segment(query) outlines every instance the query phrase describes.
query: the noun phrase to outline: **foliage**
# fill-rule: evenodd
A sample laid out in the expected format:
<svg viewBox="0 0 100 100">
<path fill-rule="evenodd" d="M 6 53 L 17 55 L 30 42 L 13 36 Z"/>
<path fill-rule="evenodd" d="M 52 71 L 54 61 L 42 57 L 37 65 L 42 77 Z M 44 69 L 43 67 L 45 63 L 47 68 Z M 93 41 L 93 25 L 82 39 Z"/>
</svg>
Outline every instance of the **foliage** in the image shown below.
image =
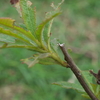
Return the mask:
<svg viewBox="0 0 100 100">
<path fill-rule="evenodd" d="M 22 2 L 22 7 L 20 3 L 20 1 L 17 5 L 17 7 L 15 3 L 15 6 L 17 9 L 20 15 L 24 21 L 25 25 L 23 23 L 22 25 L 27 28 L 25 29 L 19 26 L 14 23 L 15 20 L 8 18 L 1 18 L 0 21 L 0 27 L 1 35 L 0 33 L 1 48 L 25 48 L 36 52 L 36 54 L 32 55 L 34 56 L 24 59 L 21 60 L 28 65 L 30 67 L 37 63 L 44 64 L 59 64 L 65 66 L 66 66 L 66 63 L 61 60 L 57 53 L 58 52 L 55 52 L 54 48 L 50 42 L 50 32 L 52 24 L 54 17 L 55 17 L 61 13 L 61 12 L 57 10 L 57 9 L 50 13 L 48 15 L 48 12 L 45 19 L 41 24 L 37 25 L 36 22 L 36 8 L 33 9 L 29 6 L 31 6 L 31 3 L 29 2 L 25 4 L 25 2 Z M 100 92 L 97 86 L 97 85 L 91 83 L 91 86 L 90 84 L 92 90 L 95 91 L 97 97 L 98 97 L 98 93 Z M 69 84 L 69 85 L 70 86 L 66 88 L 70 88 L 70 87 L 74 89 L 76 87 L 72 85 L 71 87 L 69 83 L 68 84 L 65 85 L 67 86 Z M 23 11 L 20 11 L 21 7 L 24 8 L 24 7 L 26 8 L 21 10 Z M 85 94 L 84 92 L 84 96 L 87 97 L 89 97 Z M 45 63 L 46 60 L 50 62 L 49 63 L 47 62 Z M 58 83 L 56 84 L 60 84 L 62 83 Z M 29 16 L 26 15 L 29 14 Z M 26 7 L 24 6 L 27 5 Z M 31 10 L 28 10 L 29 9 Z M 33 12 L 35 13 L 32 13 Z"/>
<path fill-rule="evenodd" d="M 31 67 L 37 63 L 45 64 L 59 64 L 65 66 L 66 66 L 66 63 L 62 60 L 60 58 L 56 51 L 54 50 L 52 45 L 50 43 L 50 32 L 53 20 L 54 17 L 58 16 L 61 12 L 59 9 L 59 7 L 63 1 L 56 7 L 55 7 L 53 3 L 52 6 L 54 9 L 54 11 L 46 13 L 45 18 L 39 25 L 37 25 L 36 20 L 36 10 L 35 6 L 33 10 L 33 8 L 31 8 L 32 3 L 31 2 L 26 0 L 22 0 L 15 2 L 13 1 L 15 0 L 11 0 L 11 3 L 14 4 L 14 5 L 22 18 L 24 22 L 24 24 L 23 26 L 27 28 L 25 29 L 22 28 L 22 27 L 15 24 L 15 20 L 14 20 L 10 18 L 0 18 L 0 37 L 2 37 L 0 41 L 1 41 L 1 45 L 0 48 L 25 48 L 37 52 L 33 56 L 26 59 L 22 59 L 23 63 L 25 63 L 30 67 Z M 46 62 L 46 59 L 49 62 L 49 63 Z M 6 36 L 6 41 L 5 39 Z M 10 40 L 12 41 L 9 41 Z"/>
<path fill-rule="evenodd" d="M 75 90 L 81 93 L 82 96 L 86 98 L 91 99 L 86 93 L 80 84 L 76 82 L 75 83 L 65 82 L 56 82 L 52 84 L 58 85 L 64 88 L 71 89 Z M 93 81 L 93 76 L 87 71 L 83 71 L 82 73 L 84 77 L 84 78 L 86 81 L 88 85 L 92 91 L 96 96 L 98 98 L 100 98 L 100 94 L 99 96 L 100 92 L 100 86 L 98 85 L 94 82 Z"/>
</svg>

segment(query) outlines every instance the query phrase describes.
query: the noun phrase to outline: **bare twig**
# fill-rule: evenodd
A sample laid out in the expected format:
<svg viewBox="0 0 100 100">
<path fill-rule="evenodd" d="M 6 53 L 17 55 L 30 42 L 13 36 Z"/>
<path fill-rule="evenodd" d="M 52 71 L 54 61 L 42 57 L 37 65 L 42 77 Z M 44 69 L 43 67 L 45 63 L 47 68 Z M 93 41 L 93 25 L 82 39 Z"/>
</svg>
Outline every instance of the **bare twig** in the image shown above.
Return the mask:
<svg viewBox="0 0 100 100">
<path fill-rule="evenodd" d="M 76 65 L 68 53 L 64 45 L 65 44 L 59 44 L 59 46 L 61 49 L 64 55 L 65 59 L 69 65 L 67 68 L 70 68 L 72 72 L 73 72 L 80 83 L 86 92 L 90 97 L 92 100 L 98 100 L 98 98 L 96 98 L 96 97 L 90 89 L 86 82 L 85 81 L 81 73 L 81 72 Z"/>
</svg>

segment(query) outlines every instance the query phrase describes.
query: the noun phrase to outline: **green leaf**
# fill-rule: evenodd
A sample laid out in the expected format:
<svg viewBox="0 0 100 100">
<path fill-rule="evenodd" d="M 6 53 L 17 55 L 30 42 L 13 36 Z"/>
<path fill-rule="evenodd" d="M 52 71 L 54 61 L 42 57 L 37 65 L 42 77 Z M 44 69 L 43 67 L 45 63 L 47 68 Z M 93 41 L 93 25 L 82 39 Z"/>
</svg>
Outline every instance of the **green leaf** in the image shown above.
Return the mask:
<svg viewBox="0 0 100 100">
<path fill-rule="evenodd" d="M 83 97 L 91 100 L 91 99 L 88 94 L 82 94 Z"/>
<path fill-rule="evenodd" d="M 53 51 L 59 54 L 58 48 L 59 48 L 58 44 L 60 43 L 59 40 L 60 39 L 55 38 L 51 40 L 51 47 Z"/>
<path fill-rule="evenodd" d="M 0 37 L 1 35 L 0 42 L 0 48 L 24 48 L 35 51 L 35 52 L 40 53 L 26 59 L 21 60 L 25 63 L 30 67 L 35 65 L 36 63 L 47 64 L 59 64 L 63 66 L 66 66 L 67 64 L 65 61 L 61 60 L 59 56 L 55 53 L 57 52 L 52 51 L 50 43 L 50 32 L 54 16 L 55 17 L 57 16 L 62 12 L 58 11 L 58 7 L 60 4 L 55 8 L 54 12 L 47 17 L 39 26 L 36 26 L 36 11 L 35 7 L 33 10 L 31 7 L 32 3 L 30 1 L 26 0 L 18 0 L 15 2 L 12 0 L 11 3 L 14 4 L 14 5 L 18 11 L 20 15 L 24 21 L 25 25 L 24 24 L 24 28 L 18 26 L 14 23 L 15 21 L 15 20 L 8 18 L 0 18 Z M 7 39 L 4 39 L 5 38 Z"/>
<path fill-rule="evenodd" d="M 15 27 L 13 25 L 15 21 L 15 20 L 10 18 L 6 18 L 2 17 L 4 18 L 0 18 L 0 24 L 8 27 L 13 27 L 11 28 Z"/>
<path fill-rule="evenodd" d="M 1 49 L 2 48 L 6 48 L 8 44 L 6 43 L 5 43 L 1 45 L 0 48 Z"/>
<path fill-rule="evenodd" d="M 96 96 L 98 98 L 100 98 L 100 86 L 96 84 L 93 84 L 92 82 L 93 76 L 87 71 L 82 71 L 82 74 L 83 76 L 88 85 Z M 75 83 L 63 82 L 56 82 L 52 84 L 58 85 L 64 88 L 78 90 L 76 91 L 81 92 L 82 96 L 86 98 L 90 99 L 90 97 L 88 95 L 83 89 L 81 85 L 76 83 L 75 85 Z M 83 75 L 83 74 L 84 74 L 85 75 Z"/>
<path fill-rule="evenodd" d="M 31 42 L 27 40 L 17 34 L 12 32 L 12 31 L 4 29 L 5 28 L 0 27 L 0 34 L 4 34 L 18 39 L 28 44 L 33 45 L 30 43 Z"/>
<path fill-rule="evenodd" d="M 41 53 L 44 53 L 46 51 L 42 50 L 41 48 L 34 46 L 33 45 L 31 46 L 31 45 L 28 45 L 22 41 L 18 39 L 16 39 L 13 42 L 11 41 L 12 40 L 12 37 L 6 35 L 6 37 L 7 37 L 5 40 L 2 40 L 2 42 L 0 43 L 0 48 L 24 48 L 29 50 L 36 51 L 36 52 L 41 52 Z M 0 36 L 5 34 L 0 34 Z M 10 41 L 7 38 L 9 37 Z M 5 37 L 5 36 L 2 36 Z M 4 38 L 1 38 L 4 39 Z M 7 40 L 6 40 L 7 39 Z"/>
<path fill-rule="evenodd" d="M 96 92 L 95 90 L 96 96 L 100 98 L 100 85 L 97 85 Z"/>
<path fill-rule="evenodd" d="M 6 27 L 10 28 L 15 31 L 17 31 L 24 35 L 38 44 L 39 44 L 38 40 L 32 35 L 30 31 L 27 31 L 21 27 L 14 25 L 15 20 L 10 18 L 0 18 L 0 25 L 2 25 Z"/>
<path fill-rule="evenodd" d="M 46 24 L 55 17 L 59 15 L 60 13 L 61 15 L 61 12 L 57 12 L 59 13 L 56 13 L 42 22 L 37 28 L 36 33 L 37 39 L 42 42 L 43 38 L 42 40 L 43 34 L 42 35 L 43 31 L 43 30 Z M 44 38 L 48 36 L 47 34 L 49 33 L 46 33 L 46 36 L 44 33 Z"/>
<path fill-rule="evenodd" d="M 49 57 L 41 59 L 39 61 L 40 64 L 47 65 L 51 65 L 60 64 L 58 62 L 53 59 Z"/>
<path fill-rule="evenodd" d="M 91 84 L 92 82 L 93 84 L 93 77 L 90 73 L 89 71 L 82 71 L 82 74 L 85 80 L 92 91 L 93 92 L 94 92 L 92 87 Z"/>
<path fill-rule="evenodd" d="M 98 98 L 100 98 L 100 86 L 97 84 L 93 84 L 96 82 L 93 82 L 93 77 L 94 79 L 93 75 L 91 75 L 89 71 L 82 71 L 82 74 L 85 80 L 92 91 L 96 96 Z M 86 97 L 89 98 L 88 95 L 84 94 L 82 95 Z"/>
<path fill-rule="evenodd" d="M 73 89 L 79 91 L 77 92 L 85 93 L 85 92 L 81 85 L 79 84 L 72 83 L 61 81 L 63 82 L 56 82 L 52 84 L 57 85 L 67 89 Z"/>
<path fill-rule="evenodd" d="M 31 7 L 31 2 L 27 0 L 20 0 L 19 3 L 20 1 L 20 6 L 22 14 L 22 17 L 26 26 L 28 30 L 30 30 L 31 33 L 34 34 L 35 37 L 36 23 L 36 12 L 35 7 L 33 10 Z"/>
<path fill-rule="evenodd" d="M 0 41 L 6 43 L 15 43 L 15 38 L 12 37 L 4 34 L 0 34 Z"/>
<path fill-rule="evenodd" d="M 42 53 L 38 54 L 32 55 L 34 56 L 29 58 L 20 60 L 24 63 L 28 65 L 28 67 L 32 67 L 33 66 L 37 63 L 39 63 L 39 60 L 42 59 L 46 58 L 50 56 L 50 53 Z"/>
<path fill-rule="evenodd" d="M 51 19 L 51 21 L 46 24 L 43 30 L 43 39 L 46 43 L 47 44 L 49 51 L 51 49 L 50 46 L 50 38 L 51 32 L 51 28 L 53 21 L 53 19 Z M 51 6 L 54 10 L 55 11 L 47 12 L 45 18 L 47 19 L 56 14 L 61 12 L 59 8 L 60 6 L 64 1 L 65 0 L 63 0 L 59 3 L 58 4 L 56 7 L 52 2 Z M 41 32 L 41 34 L 42 34 L 42 33 Z"/>
<path fill-rule="evenodd" d="M 94 95 L 95 94 L 97 98 L 100 98 L 100 85 L 96 84 L 91 84 L 92 87 L 94 91 Z"/>
<path fill-rule="evenodd" d="M 1 45 L 0 44 L 0 49 L 3 48 L 23 48 L 31 50 L 38 52 L 44 53 L 45 51 L 37 47 L 25 45 L 17 44 L 11 44 L 5 43 Z"/>
<path fill-rule="evenodd" d="M 51 27 L 53 22 L 53 18 L 51 21 L 46 24 L 44 28 L 43 35 L 44 40 L 47 45 L 47 46 L 49 49 L 50 51 L 50 39 L 51 31 Z"/>
<path fill-rule="evenodd" d="M 32 67 L 33 66 L 37 63 L 39 62 L 38 57 L 37 57 L 32 61 L 27 58 L 28 59 L 22 59 L 21 61 L 26 64 L 29 66 L 27 67 Z"/>
</svg>

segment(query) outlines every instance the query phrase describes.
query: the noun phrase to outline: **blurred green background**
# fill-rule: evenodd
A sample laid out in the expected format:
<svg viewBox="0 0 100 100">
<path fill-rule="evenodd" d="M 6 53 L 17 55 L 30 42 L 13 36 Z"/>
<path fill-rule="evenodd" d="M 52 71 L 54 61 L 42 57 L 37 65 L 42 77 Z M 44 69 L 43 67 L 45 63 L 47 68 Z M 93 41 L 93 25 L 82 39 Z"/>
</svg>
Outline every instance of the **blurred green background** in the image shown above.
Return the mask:
<svg viewBox="0 0 100 100">
<path fill-rule="evenodd" d="M 66 89 L 64 89 L 58 86 L 52 85 L 53 82 L 62 81 L 66 81 L 70 80 L 74 82 L 77 78 L 73 78 L 73 75 L 70 70 L 57 65 L 55 66 L 50 66 L 40 65 L 38 64 L 31 68 L 28 68 L 27 65 L 21 63 L 20 59 L 26 58 L 32 56 L 33 52 L 27 50 L 21 49 L 0 49 L 0 100 L 87 100 L 80 96 L 80 93 L 75 93 L 77 92 L 72 90 Z M 92 70 L 97 71 L 99 69 L 100 63 L 99 64 L 100 54 L 99 46 L 100 40 L 100 0 L 65 0 L 61 8 L 63 12 L 62 13 L 62 14 L 55 19 L 52 29 L 52 36 L 51 40 L 55 43 L 55 37 L 57 40 L 58 38 L 61 43 L 65 43 L 67 48 L 71 48 L 73 50 L 70 53 L 76 63 L 79 67 L 80 69 L 85 70 L 94 69 Z M 40 23 L 42 19 L 43 20 L 45 13 L 46 12 L 51 10 L 50 4 L 53 2 L 57 4 L 62 0 L 31 0 L 36 7 L 37 9 L 37 14 L 38 22 L 36 23 Z M 10 5 L 9 0 L 0 0 L 0 17 L 10 17 L 14 19 L 18 22 L 22 22 L 17 12 L 14 7 Z"/>
</svg>

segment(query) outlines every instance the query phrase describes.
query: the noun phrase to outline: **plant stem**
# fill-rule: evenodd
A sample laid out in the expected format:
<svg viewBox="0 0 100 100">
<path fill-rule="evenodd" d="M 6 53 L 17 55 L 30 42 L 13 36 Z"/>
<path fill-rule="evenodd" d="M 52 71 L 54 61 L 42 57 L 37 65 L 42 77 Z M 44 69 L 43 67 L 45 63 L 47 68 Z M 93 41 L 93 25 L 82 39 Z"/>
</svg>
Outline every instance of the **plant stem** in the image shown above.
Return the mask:
<svg viewBox="0 0 100 100">
<path fill-rule="evenodd" d="M 70 68 L 72 72 L 73 72 L 80 83 L 86 92 L 90 97 L 92 100 L 98 100 L 98 98 L 96 98 L 96 97 L 93 92 L 92 92 L 87 84 L 84 79 L 81 73 L 81 72 L 72 59 L 68 53 L 64 45 L 65 44 L 59 44 L 59 46 L 61 49 L 64 55 L 65 59 L 69 65 L 70 66 L 66 66 L 66 68 Z"/>
</svg>

